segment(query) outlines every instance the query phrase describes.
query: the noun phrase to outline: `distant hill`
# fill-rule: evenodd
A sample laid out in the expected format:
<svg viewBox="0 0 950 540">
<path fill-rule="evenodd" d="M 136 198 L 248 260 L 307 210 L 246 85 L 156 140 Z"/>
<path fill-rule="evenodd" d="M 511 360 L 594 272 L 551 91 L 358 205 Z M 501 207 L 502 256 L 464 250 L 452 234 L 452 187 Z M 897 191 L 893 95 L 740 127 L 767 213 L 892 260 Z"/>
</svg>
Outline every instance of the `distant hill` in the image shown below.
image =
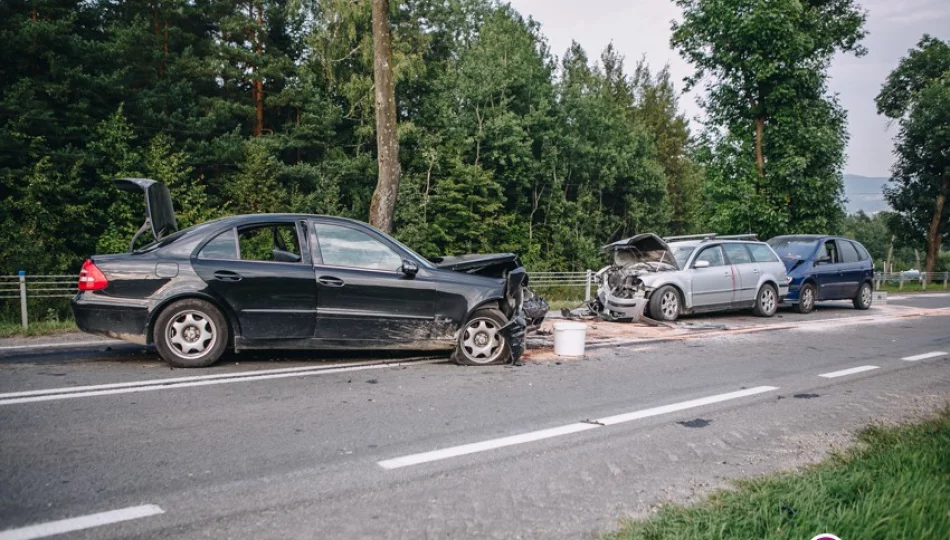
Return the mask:
<svg viewBox="0 0 950 540">
<path fill-rule="evenodd" d="M 885 177 L 867 177 L 849 174 L 844 174 L 844 190 L 847 201 L 845 205 L 848 214 L 857 213 L 860 209 L 869 214 L 890 209 L 883 196 L 883 189 L 889 179 Z"/>
</svg>

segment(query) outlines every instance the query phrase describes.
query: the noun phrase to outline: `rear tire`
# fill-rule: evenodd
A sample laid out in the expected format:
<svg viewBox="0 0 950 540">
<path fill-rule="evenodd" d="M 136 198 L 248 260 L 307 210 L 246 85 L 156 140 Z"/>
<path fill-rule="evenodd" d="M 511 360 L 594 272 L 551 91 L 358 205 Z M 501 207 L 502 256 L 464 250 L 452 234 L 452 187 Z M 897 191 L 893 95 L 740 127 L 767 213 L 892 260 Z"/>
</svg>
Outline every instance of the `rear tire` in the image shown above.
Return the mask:
<svg viewBox="0 0 950 540">
<path fill-rule="evenodd" d="M 666 285 L 654 292 L 651 296 L 649 302 L 649 311 L 652 318 L 657 320 L 669 322 L 675 321 L 679 316 L 681 312 L 681 299 L 678 291 L 672 286 Z"/>
<path fill-rule="evenodd" d="M 761 317 L 772 317 L 776 312 L 778 308 L 778 294 L 776 288 L 769 284 L 765 284 L 760 289 L 757 294 L 753 311 L 756 316 Z"/>
<path fill-rule="evenodd" d="M 169 364 L 175 367 L 188 368 L 208 367 L 218 361 L 227 348 L 229 341 L 229 331 L 226 319 L 218 308 L 205 300 L 191 298 L 174 302 L 168 306 L 158 315 L 153 328 L 153 340 L 160 356 Z"/>
<path fill-rule="evenodd" d="M 856 296 L 853 300 L 854 309 L 865 310 L 870 309 L 873 299 L 873 293 L 870 283 L 864 282 L 860 287 Z"/>
<path fill-rule="evenodd" d="M 803 284 L 799 292 L 799 300 L 795 307 L 796 311 L 803 314 L 807 314 L 814 310 L 815 306 L 816 296 L 817 295 L 815 286 L 811 283 Z"/>
<path fill-rule="evenodd" d="M 483 308 L 475 311 L 466 323 L 461 327 L 457 341 L 456 349 L 452 356 L 454 361 L 460 365 L 481 366 L 504 363 L 510 360 L 511 354 L 508 342 L 500 329 L 509 322 L 500 310 L 491 308 Z"/>
</svg>

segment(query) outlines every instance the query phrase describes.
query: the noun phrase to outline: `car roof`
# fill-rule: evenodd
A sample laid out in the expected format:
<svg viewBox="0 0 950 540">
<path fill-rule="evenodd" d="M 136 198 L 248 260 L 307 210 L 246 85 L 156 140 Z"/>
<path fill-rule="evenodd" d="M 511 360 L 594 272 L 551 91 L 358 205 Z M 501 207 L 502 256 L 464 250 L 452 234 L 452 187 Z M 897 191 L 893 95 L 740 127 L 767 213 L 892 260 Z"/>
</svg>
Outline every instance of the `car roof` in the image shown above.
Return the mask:
<svg viewBox="0 0 950 540">
<path fill-rule="evenodd" d="M 672 247 L 697 247 L 701 245 L 715 245 L 733 243 L 738 243 L 742 244 L 746 243 L 763 244 L 763 241 L 757 240 L 717 239 L 710 239 L 706 240 L 700 240 L 678 241 L 668 243 Z"/>
</svg>

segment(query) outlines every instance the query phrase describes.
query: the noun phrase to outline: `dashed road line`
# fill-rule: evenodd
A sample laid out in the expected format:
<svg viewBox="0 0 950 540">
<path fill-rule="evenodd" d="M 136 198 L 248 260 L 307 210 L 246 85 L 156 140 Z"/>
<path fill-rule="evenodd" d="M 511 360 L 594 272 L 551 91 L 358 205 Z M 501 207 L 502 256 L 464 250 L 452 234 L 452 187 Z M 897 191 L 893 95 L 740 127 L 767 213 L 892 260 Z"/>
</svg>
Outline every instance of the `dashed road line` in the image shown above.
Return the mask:
<svg viewBox="0 0 950 540">
<path fill-rule="evenodd" d="M 819 377 L 828 378 L 835 378 L 869 371 L 879 369 L 879 366 L 866 365 L 822 374 L 818 375 Z"/>
<path fill-rule="evenodd" d="M 395 469 L 430 462 L 532 442 L 646 418 L 760 394 L 779 389 L 772 386 L 760 386 L 732 392 L 616 415 L 595 420 L 588 420 L 571 424 L 494 439 L 461 445 L 428 452 L 419 453 L 376 462 L 383 469 Z"/>
<path fill-rule="evenodd" d="M 102 526 L 161 514 L 165 513 L 158 505 L 148 504 L 71 518 L 36 524 L 24 527 L 0 531 L 0 540 L 30 540 L 48 537 Z"/>
<path fill-rule="evenodd" d="M 902 360 L 907 361 L 916 361 L 945 356 L 949 353 L 946 352 L 938 351 L 933 351 L 935 352 L 930 352 L 902 358 Z"/>
</svg>

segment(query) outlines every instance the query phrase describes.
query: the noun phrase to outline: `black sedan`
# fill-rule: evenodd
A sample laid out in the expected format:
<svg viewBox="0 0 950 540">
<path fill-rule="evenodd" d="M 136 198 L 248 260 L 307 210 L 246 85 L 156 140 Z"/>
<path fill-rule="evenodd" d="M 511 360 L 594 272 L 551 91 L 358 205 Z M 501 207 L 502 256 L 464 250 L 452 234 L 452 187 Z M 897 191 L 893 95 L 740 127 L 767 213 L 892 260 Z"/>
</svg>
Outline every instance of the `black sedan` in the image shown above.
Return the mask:
<svg viewBox="0 0 950 540">
<path fill-rule="evenodd" d="M 151 179 L 119 179 L 115 185 L 127 191 L 145 191 L 147 218 L 136 237 L 150 231 L 155 242 L 123 254 L 94 256 L 85 262 L 79 278 L 79 292 L 72 302 L 77 324 L 83 331 L 143 344 L 154 344 L 161 357 L 175 367 L 202 367 L 212 365 L 228 349 L 366 349 L 453 350 L 453 358 L 461 364 L 482 365 L 517 361 L 523 351 L 526 327 L 540 323 L 548 306 L 528 292 L 526 272 L 514 254 L 474 255 L 427 260 L 392 238 L 363 222 L 336 217 L 294 214 L 241 215 L 222 218 L 178 231 L 168 187 Z M 529 296 L 528 317 L 524 308 L 526 291 Z"/>
</svg>

